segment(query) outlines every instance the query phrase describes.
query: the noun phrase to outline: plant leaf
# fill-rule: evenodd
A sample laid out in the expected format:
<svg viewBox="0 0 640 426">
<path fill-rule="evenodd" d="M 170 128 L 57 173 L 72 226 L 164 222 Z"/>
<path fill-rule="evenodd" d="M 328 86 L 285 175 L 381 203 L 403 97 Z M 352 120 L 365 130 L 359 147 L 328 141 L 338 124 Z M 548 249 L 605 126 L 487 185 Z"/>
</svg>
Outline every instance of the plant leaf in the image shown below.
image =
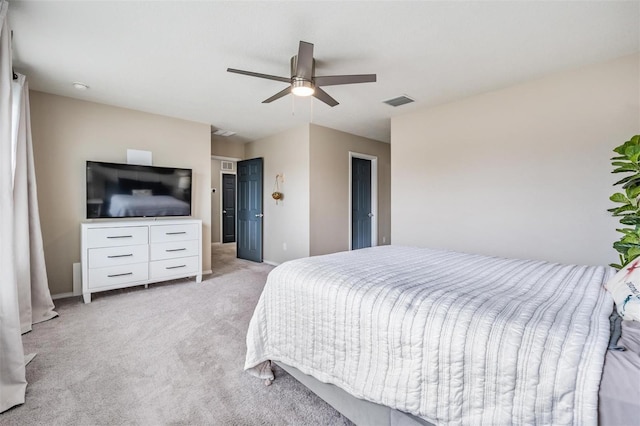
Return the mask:
<svg viewBox="0 0 640 426">
<path fill-rule="evenodd" d="M 631 186 L 626 188 L 625 187 L 625 191 L 628 199 L 636 199 L 640 193 L 640 186 Z"/>
<path fill-rule="evenodd" d="M 619 228 L 615 230 L 626 235 L 632 233 L 637 233 L 637 231 L 635 229 L 631 228 Z"/>
<path fill-rule="evenodd" d="M 623 184 L 634 178 L 634 175 L 629 175 L 631 176 L 626 176 L 626 177 L 614 183 L 613 186 L 616 186 L 620 184 Z"/>
<path fill-rule="evenodd" d="M 613 244 L 613 248 L 617 250 L 626 260 L 623 264 L 628 263 L 629 252 L 633 249 L 633 253 L 640 253 L 640 245 L 632 243 L 624 243 L 618 241 Z"/>
<path fill-rule="evenodd" d="M 640 225 L 640 218 L 636 215 L 628 215 L 621 218 L 619 222 L 622 224 L 627 225 Z"/>
<path fill-rule="evenodd" d="M 612 213 L 613 216 L 632 216 L 627 213 L 626 215 L 622 215 L 622 213 L 627 212 L 633 211 L 635 214 L 636 207 L 632 206 L 634 205 L 627 204 L 627 205 L 612 209 L 608 209 L 608 211 Z"/>
<path fill-rule="evenodd" d="M 629 180 L 628 181 L 624 183 L 623 188 L 627 188 L 627 187 L 640 184 L 640 174 L 633 174 L 635 175 L 631 175 Z"/>
<path fill-rule="evenodd" d="M 615 193 L 609 197 L 610 200 L 614 202 L 623 203 L 630 203 L 630 201 L 625 194 L 619 193 Z"/>
<path fill-rule="evenodd" d="M 638 143 L 633 143 L 632 145 L 628 146 L 625 150 L 624 155 L 628 157 L 630 161 L 635 162 L 637 162 L 640 155 L 640 146 L 636 144 Z"/>
<path fill-rule="evenodd" d="M 627 234 L 619 241 L 626 244 L 631 244 L 638 245 L 640 249 L 640 237 L 634 234 Z"/>
<path fill-rule="evenodd" d="M 635 145 L 637 145 L 637 143 L 635 143 L 631 140 L 625 142 L 621 145 L 615 148 L 614 149 L 613 151 L 628 158 L 629 158 L 629 155 L 627 155 L 627 149 Z"/>
<path fill-rule="evenodd" d="M 624 256 L 626 256 L 628 250 L 635 245 L 630 244 L 626 244 L 619 242 L 614 242 L 613 244 L 613 248 Z"/>
<path fill-rule="evenodd" d="M 628 147 L 632 145 L 632 141 L 628 141 L 613 149 L 613 151 L 627 158 L 625 152 Z"/>
<path fill-rule="evenodd" d="M 626 164 L 623 166 L 621 166 L 613 170 L 612 173 L 632 172 L 634 172 L 638 170 L 638 169 L 635 165 L 631 164 Z M 638 153 L 640 157 L 640 150 Z"/>
<path fill-rule="evenodd" d="M 635 135 L 628 141 L 636 144 L 640 144 L 640 135 Z"/>
<path fill-rule="evenodd" d="M 640 256 L 640 247 L 633 247 L 629 249 L 627 254 L 628 258 L 628 262 L 629 262 Z"/>
</svg>

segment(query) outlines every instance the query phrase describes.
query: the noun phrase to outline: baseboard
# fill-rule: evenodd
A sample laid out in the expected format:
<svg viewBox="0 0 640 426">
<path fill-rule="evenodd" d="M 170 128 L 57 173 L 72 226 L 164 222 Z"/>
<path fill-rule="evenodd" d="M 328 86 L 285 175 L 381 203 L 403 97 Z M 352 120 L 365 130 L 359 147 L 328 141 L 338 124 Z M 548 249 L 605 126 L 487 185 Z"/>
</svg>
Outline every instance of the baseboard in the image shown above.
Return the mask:
<svg viewBox="0 0 640 426">
<path fill-rule="evenodd" d="M 263 263 L 273 266 L 279 266 L 280 264 L 280 263 L 272 261 L 267 260 L 263 260 Z"/>
<path fill-rule="evenodd" d="M 213 273 L 213 271 L 211 270 L 205 270 L 207 271 L 202 271 L 202 275 L 208 275 Z"/>
<path fill-rule="evenodd" d="M 65 292 L 67 293 L 62 293 L 56 294 L 51 296 L 53 300 L 68 298 L 74 297 L 81 296 L 81 294 L 75 294 L 72 292 Z"/>
</svg>

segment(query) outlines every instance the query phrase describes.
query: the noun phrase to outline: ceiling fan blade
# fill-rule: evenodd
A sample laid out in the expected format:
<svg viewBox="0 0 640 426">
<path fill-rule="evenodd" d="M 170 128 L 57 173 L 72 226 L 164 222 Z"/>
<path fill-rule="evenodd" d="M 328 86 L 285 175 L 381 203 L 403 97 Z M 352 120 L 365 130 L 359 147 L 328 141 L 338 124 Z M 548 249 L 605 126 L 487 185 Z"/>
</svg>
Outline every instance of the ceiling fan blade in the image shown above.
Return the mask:
<svg viewBox="0 0 640 426">
<path fill-rule="evenodd" d="M 318 87 L 316 87 L 313 96 L 330 106 L 333 107 L 339 104 L 338 102 L 329 95 L 323 90 Z"/>
<path fill-rule="evenodd" d="M 329 76 L 315 77 L 314 82 L 316 86 L 326 86 L 348 84 L 363 83 L 372 82 L 376 82 L 376 74 L 364 74 L 360 75 L 343 75 Z"/>
<path fill-rule="evenodd" d="M 258 73 L 247 71 L 229 68 L 228 67 L 227 71 L 233 73 L 241 74 L 249 76 L 257 77 L 272 80 L 288 83 L 290 83 L 291 79 L 289 78 L 270 75 Z"/>
<path fill-rule="evenodd" d="M 307 80 L 311 80 L 313 76 L 313 49 L 314 45 L 311 43 L 300 41 L 296 67 L 295 74 L 296 77 L 302 78 Z"/>
<path fill-rule="evenodd" d="M 267 99 L 262 102 L 263 103 L 269 103 L 287 95 L 291 93 L 291 87 L 288 87 Z"/>
</svg>

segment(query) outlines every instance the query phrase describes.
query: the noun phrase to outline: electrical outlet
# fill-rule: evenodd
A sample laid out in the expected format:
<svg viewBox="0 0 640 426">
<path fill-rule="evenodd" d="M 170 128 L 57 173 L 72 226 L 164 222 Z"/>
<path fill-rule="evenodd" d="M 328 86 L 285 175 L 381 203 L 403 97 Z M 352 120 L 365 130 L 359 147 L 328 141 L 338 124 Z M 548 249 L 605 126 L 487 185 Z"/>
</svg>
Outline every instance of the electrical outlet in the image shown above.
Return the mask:
<svg viewBox="0 0 640 426">
<path fill-rule="evenodd" d="M 383 236 L 382 239 L 382 243 L 385 244 L 386 242 L 386 236 Z"/>
<path fill-rule="evenodd" d="M 287 249 L 287 244 L 285 241 L 282 245 L 283 252 L 284 251 L 288 250 Z"/>
</svg>

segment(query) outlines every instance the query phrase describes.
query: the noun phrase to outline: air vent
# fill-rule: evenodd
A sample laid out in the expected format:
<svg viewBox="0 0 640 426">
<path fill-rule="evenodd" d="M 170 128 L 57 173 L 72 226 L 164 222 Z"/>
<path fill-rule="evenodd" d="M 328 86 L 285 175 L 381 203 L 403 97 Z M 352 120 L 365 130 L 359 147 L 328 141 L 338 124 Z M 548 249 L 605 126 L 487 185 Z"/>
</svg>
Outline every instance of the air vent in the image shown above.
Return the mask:
<svg viewBox="0 0 640 426">
<path fill-rule="evenodd" d="M 225 171 L 232 171 L 234 168 L 234 163 L 229 161 L 221 161 L 221 169 Z"/>
<path fill-rule="evenodd" d="M 398 97 L 384 101 L 382 102 L 384 103 L 394 107 L 396 107 L 413 102 L 415 100 L 405 95 L 403 95 Z"/>
<path fill-rule="evenodd" d="M 212 133 L 217 136 L 229 137 L 237 133 L 235 132 L 227 130 L 219 129 Z"/>
</svg>

